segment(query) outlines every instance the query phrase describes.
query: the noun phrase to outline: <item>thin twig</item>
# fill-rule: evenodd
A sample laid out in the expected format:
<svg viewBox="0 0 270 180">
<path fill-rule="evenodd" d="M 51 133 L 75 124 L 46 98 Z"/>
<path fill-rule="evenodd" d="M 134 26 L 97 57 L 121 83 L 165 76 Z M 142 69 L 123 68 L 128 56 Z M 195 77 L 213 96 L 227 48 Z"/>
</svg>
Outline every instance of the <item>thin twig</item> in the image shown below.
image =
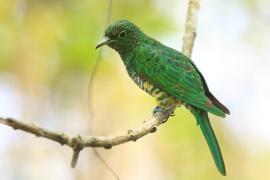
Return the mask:
<svg viewBox="0 0 270 180">
<path fill-rule="evenodd" d="M 113 174 L 116 180 L 120 180 L 120 177 L 119 176 L 115 171 L 105 160 L 100 154 L 95 147 L 94 149 L 93 147 L 93 151 L 96 156 L 97 158 L 98 156 L 98 158 L 103 164 L 104 165 L 105 165 L 108 170 Z"/>
<path fill-rule="evenodd" d="M 90 76 L 90 81 L 89 79 L 87 98 L 88 102 L 89 114 L 89 129 L 90 135 L 92 134 L 94 121 L 93 101 L 93 92 L 94 78 L 95 78 L 98 67 L 102 58 L 103 51 L 103 47 L 102 46 L 99 50 L 98 54 L 94 67 Z M 95 155 L 105 166 L 112 174 L 115 178 L 116 180 L 120 180 L 119 176 L 118 175 L 114 170 L 106 161 L 94 147 L 93 150 L 93 151 Z M 112 12 L 112 0 L 109 0 L 108 10 L 107 17 L 104 29 L 105 32 L 105 30 L 109 24 L 111 20 Z M 71 165 L 74 169 L 75 168 L 77 161 L 77 160 L 79 157 L 79 151 L 74 151 Z"/>
<path fill-rule="evenodd" d="M 94 115 L 93 110 L 93 105 L 92 107 L 93 101 L 93 88 L 95 76 L 99 65 L 102 58 L 103 51 L 103 47 L 101 47 L 98 52 L 97 58 L 90 76 L 88 87 L 88 91 L 87 96 L 89 112 L 89 118 L 90 120 L 93 119 Z M 106 21 L 104 28 L 104 29 L 103 33 L 109 24 L 111 20 L 112 12 L 112 0 L 109 0 L 108 11 Z M 91 121 L 90 122 L 90 133 L 92 132 L 92 128 Z"/>
</svg>

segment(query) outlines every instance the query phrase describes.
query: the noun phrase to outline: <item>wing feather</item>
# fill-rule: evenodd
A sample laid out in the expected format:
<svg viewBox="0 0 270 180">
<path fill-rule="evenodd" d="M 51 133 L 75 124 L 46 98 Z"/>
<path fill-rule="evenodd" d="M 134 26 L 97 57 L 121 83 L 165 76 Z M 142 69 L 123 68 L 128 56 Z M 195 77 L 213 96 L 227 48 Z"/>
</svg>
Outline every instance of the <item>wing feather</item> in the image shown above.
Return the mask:
<svg viewBox="0 0 270 180">
<path fill-rule="evenodd" d="M 162 90 L 183 101 L 194 106 L 212 113 L 219 116 L 225 116 L 224 112 L 223 112 L 211 102 L 205 94 L 205 92 L 202 80 L 197 70 L 193 65 L 190 59 L 183 54 L 173 49 L 166 47 L 163 49 L 159 47 L 155 46 L 150 46 L 146 45 L 139 50 L 144 53 L 138 53 L 136 59 L 140 59 L 135 67 L 137 67 L 137 74 L 143 74 L 152 83 Z"/>
</svg>

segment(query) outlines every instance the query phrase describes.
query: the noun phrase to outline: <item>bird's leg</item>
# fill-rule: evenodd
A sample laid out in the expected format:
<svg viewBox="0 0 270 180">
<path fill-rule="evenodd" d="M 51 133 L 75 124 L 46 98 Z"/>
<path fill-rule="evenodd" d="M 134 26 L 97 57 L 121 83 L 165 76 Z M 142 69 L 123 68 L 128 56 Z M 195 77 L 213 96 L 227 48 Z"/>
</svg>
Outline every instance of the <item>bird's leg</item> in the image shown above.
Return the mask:
<svg viewBox="0 0 270 180">
<path fill-rule="evenodd" d="M 160 112 L 166 114 L 170 113 L 168 111 L 168 110 L 160 106 L 156 106 L 153 110 L 153 114 Z"/>
<path fill-rule="evenodd" d="M 174 110 L 176 106 L 174 103 L 171 103 L 167 104 L 169 103 L 163 104 L 161 101 L 153 110 L 153 114 L 156 114 L 154 113 L 160 112 L 164 114 L 165 116 L 164 122 L 166 122 L 170 116 L 174 116 L 175 114 L 174 115 Z"/>
<path fill-rule="evenodd" d="M 171 115 L 171 110 L 170 109 L 166 109 L 166 108 L 160 106 L 156 106 L 153 110 L 153 114 L 155 114 L 159 112 L 163 113 L 165 116 L 164 122 L 166 122 Z"/>
<path fill-rule="evenodd" d="M 158 104 L 157 107 L 154 108 L 153 113 L 154 114 L 158 112 L 160 112 L 164 114 L 165 116 L 164 122 L 166 122 L 170 116 L 174 116 L 174 114 L 173 113 L 177 103 L 177 100 L 173 97 L 166 93 L 162 91 L 158 92 L 160 93 L 155 94 L 155 98 L 156 98 Z"/>
</svg>

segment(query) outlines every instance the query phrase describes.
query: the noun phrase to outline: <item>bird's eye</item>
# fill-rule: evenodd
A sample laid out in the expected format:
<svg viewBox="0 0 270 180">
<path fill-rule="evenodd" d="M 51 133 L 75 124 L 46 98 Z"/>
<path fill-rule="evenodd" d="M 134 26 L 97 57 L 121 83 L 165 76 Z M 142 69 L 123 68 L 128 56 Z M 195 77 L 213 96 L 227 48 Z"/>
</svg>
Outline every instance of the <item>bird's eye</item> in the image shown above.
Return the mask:
<svg viewBox="0 0 270 180">
<path fill-rule="evenodd" d="M 121 31 L 119 34 L 120 39 L 121 38 L 125 38 L 126 36 L 126 31 Z"/>
</svg>

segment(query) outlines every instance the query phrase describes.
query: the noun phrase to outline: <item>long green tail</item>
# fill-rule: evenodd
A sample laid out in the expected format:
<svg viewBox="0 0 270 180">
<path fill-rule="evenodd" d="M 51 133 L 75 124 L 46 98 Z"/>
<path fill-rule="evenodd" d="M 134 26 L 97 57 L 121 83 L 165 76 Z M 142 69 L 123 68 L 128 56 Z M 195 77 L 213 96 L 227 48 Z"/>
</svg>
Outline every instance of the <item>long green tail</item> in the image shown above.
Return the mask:
<svg viewBox="0 0 270 180">
<path fill-rule="evenodd" d="M 226 175 L 226 171 L 222 155 L 220 149 L 219 145 L 214 132 L 211 126 L 208 116 L 207 112 L 205 111 L 200 110 L 196 109 L 197 110 L 192 111 L 197 121 L 198 125 L 199 125 L 204 136 L 206 140 L 211 152 L 216 165 L 221 174 L 225 176 Z"/>
</svg>

